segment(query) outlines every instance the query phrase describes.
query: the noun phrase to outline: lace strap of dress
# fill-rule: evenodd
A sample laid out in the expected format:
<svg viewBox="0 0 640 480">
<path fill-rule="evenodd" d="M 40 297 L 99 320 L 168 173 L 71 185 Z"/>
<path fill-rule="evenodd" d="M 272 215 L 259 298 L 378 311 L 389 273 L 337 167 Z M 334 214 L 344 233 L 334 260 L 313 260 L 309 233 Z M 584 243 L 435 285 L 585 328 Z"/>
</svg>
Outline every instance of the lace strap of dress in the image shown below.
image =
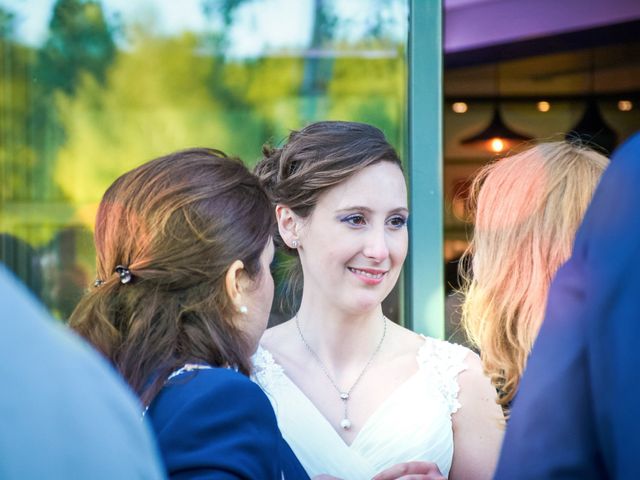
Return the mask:
<svg viewBox="0 0 640 480">
<path fill-rule="evenodd" d="M 424 337 L 425 342 L 418 352 L 418 362 L 422 371 L 424 371 L 430 380 L 442 395 L 443 399 L 447 406 L 450 414 L 455 413 L 461 406 L 458 397 L 459 390 L 458 375 L 468 368 L 464 361 L 470 350 L 463 346 L 432 338 Z"/>
<path fill-rule="evenodd" d="M 275 362 L 273 355 L 266 349 L 259 345 L 255 353 L 251 358 L 253 369 L 251 377 L 257 384 L 266 389 L 283 373 L 283 369 L 279 364 Z"/>
</svg>

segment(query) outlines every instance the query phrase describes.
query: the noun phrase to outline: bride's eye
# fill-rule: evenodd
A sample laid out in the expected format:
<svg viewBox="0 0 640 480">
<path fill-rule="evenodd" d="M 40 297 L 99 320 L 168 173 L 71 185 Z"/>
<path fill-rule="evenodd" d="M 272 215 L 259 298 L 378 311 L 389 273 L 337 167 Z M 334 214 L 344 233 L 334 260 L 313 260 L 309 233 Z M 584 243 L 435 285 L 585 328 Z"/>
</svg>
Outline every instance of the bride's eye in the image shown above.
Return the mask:
<svg viewBox="0 0 640 480">
<path fill-rule="evenodd" d="M 341 222 L 346 223 L 350 225 L 358 227 L 366 225 L 366 220 L 364 216 L 360 214 L 353 214 L 341 219 Z"/>
<path fill-rule="evenodd" d="M 387 222 L 390 226 L 396 229 L 399 229 L 404 227 L 407 223 L 407 218 L 403 216 L 399 215 L 390 218 Z"/>
</svg>

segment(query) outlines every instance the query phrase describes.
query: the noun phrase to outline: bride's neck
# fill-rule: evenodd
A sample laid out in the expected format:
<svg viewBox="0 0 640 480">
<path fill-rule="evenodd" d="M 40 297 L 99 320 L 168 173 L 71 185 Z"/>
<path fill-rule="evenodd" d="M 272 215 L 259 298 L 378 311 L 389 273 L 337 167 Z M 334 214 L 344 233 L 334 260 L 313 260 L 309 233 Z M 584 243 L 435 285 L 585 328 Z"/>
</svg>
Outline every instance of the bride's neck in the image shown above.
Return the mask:
<svg viewBox="0 0 640 480">
<path fill-rule="evenodd" d="M 358 363 L 364 358 L 368 358 L 380 340 L 384 326 L 381 305 L 370 311 L 358 315 L 342 311 L 329 307 L 323 309 L 311 307 L 303 302 L 297 316 L 297 321 L 304 339 L 319 357 L 325 361 L 336 366 L 352 362 Z"/>
</svg>

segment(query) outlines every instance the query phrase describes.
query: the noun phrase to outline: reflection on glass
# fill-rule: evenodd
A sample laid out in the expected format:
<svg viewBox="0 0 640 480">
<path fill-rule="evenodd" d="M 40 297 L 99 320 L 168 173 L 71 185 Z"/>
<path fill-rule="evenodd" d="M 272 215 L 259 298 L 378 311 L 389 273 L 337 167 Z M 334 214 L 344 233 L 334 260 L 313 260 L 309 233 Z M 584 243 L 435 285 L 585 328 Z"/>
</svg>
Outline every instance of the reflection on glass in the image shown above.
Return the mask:
<svg viewBox="0 0 640 480">
<path fill-rule="evenodd" d="M 406 0 L 189 0 L 175 1 L 75 0 L 0 0 L 0 119 L 0 170 L 2 181 L 0 204 L 1 261 L 11 266 L 59 318 L 66 318 L 82 291 L 92 283 L 94 258 L 91 234 L 96 207 L 104 190 L 121 173 L 156 155 L 191 146 L 215 146 L 254 164 L 265 141 L 279 142 L 292 130 L 319 119 L 363 120 L 381 128 L 396 147 L 402 150 L 405 114 L 408 7 Z"/>
</svg>

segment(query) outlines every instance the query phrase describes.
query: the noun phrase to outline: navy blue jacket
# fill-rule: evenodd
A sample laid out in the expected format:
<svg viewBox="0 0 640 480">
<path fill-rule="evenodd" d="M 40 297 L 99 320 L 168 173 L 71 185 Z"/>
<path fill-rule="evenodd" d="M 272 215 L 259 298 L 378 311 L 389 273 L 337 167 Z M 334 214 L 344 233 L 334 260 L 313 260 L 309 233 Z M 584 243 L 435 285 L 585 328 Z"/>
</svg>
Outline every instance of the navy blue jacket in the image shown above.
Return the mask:
<svg viewBox="0 0 640 480">
<path fill-rule="evenodd" d="M 616 152 L 600 183 L 577 235 L 571 259 L 560 269 L 551 287 L 545 319 L 529 359 L 509 421 L 495 479 L 639 479 L 640 475 L 640 383 L 638 376 L 640 368 L 640 202 L 640 133 L 636 135 Z"/>
<path fill-rule="evenodd" d="M 190 371 L 179 375 L 170 380 L 152 402 L 147 414 L 156 433 L 162 456 L 171 479 L 265 479 L 281 479 L 283 472 L 286 480 L 309 479 L 279 431 L 274 412 L 267 397 L 258 386 L 245 376 L 233 370 L 222 368 L 214 368 Z"/>
</svg>

